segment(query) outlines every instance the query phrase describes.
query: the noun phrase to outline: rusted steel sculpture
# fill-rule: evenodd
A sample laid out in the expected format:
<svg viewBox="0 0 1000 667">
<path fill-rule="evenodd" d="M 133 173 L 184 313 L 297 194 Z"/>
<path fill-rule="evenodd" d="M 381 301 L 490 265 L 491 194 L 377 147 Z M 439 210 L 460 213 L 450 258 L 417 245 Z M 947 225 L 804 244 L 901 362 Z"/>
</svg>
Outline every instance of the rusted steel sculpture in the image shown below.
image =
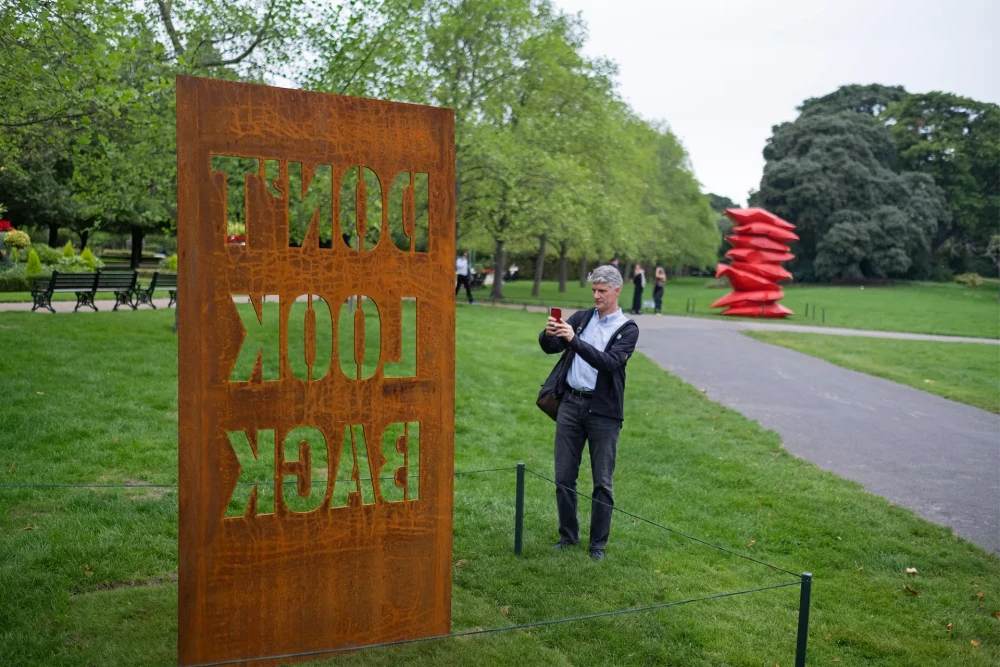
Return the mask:
<svg viewBox="0 0 1000 667">
<path fill-rule="evenodd" d="M 727 276 L 734 291 L 713 303 L 711 308 L 726 308 L 722 315 L 776 318 L 782 318 L 794 313 L 787 308 L 777 303 L 784 295 L 777 283 L 792 279 L 792 275 L 779 264 L 794 258 L 786 244 L 798 240 L 798 236 L 792 232 L 794 225 L 761 208 L 736 209 L 728 208 L 724 213 L 737 224 L 726 238 L 733 248 L 727 252 L 726 257 L 733 260 L 732 264 L 718 264 L 716 276 Z"/>
<path fill-rule="evenodd" d="M 450 628 L 454 425 L 454 154 L 452 110 L 179 76 L 177 83 L 179 296 L 179 661 L 182 665 L 286 655 L 449 633 Z M 249 160 L 254 168 L 236 183 L 245 196 L 246 244 L 227 243 L 227 207 L 234 178 L 213 167 L 221 158 Z M 289 218 L 307 228 L 301 244 L 290 242 Z"/>
</svg>

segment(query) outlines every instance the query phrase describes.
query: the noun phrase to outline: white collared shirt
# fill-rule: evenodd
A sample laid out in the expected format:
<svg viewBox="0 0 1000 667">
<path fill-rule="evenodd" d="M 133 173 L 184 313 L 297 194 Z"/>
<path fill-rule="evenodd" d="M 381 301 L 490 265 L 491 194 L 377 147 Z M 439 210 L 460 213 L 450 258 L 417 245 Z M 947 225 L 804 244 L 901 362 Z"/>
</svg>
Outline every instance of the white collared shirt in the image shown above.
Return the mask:
<svg viewBox="0 0 1000 667">
<path fill-rule="evenodd" d="M 596 309 L 590 321 L 579 335 L 580 339 L 603 353 L 613 334 L 624 324 L 629 321 L 620 308 L 616 311 L 601 319 Z M 566 379 L 570 386 L 577 390 L 589 392 L 595 389 L 598 372 L 577 353 L 574 358 Z"/>
<path fill-rule="evenodd" d="M 466 276 L 469 274 L 469 270 L 468 259 L 459 256 L 456 260 L 456 269 L 455 271 L 456 275 Z"/>
</svg>

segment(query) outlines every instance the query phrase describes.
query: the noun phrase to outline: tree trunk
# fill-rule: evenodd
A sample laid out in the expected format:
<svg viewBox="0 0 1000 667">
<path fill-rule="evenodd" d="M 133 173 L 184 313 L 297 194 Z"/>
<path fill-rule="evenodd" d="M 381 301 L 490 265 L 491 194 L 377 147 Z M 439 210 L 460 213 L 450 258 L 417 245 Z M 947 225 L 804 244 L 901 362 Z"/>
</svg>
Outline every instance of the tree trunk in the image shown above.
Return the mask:
<svg viewBox="0 0 1000 667">
<path fill-rule="evenodd" d="M 50 247 L 57 248 L 58 246 L 58 235 L 59 225 L 50 223 L 48 226 L 49 228 L 48 244 Z"/>
<path fill-rule="evenodd" d="M 532 297 L 540 297 L 540 284 L 542 279 L 542 275 L 544 271 L 547 236 L 543 233 L 539 238 L 539 247 L 536 259 L 534 281 L 532 291 Z"/>
<path fill-rule="evenodd" d="M 174 304 L 175 316 L 175 320 L 173 328 L 173 333 L 178 334 L 179 314 L 179 310 L 178 305 L 176 299 Z"/>
<path fill-rule="evenodd" d="M 82 252 L 85 247 L 86 249 L 89 236 L 89 230 L 83 230 L 78 232 L 80 240 L 80 251 Z"/>
<path fill-rule="evenodd" d="M 137 270 L 140 266 L 142 258 L 142 248 L 145 231 L 140 227 L 135 226 L 130 227 L 131 237 L 131 254 L 130 265 L 133 270 Z"/>
<path fill-rule="evenodd" d="M 567 260 L 568 244 L 564 241 L 560 243 L 559 279 L 559 293 L 565 293 L 566 289 L 567 275 Z"/>
<path fill-rule="evenodd" d="M 624 280 L 627 281 L 631 278 L 632 274 L 633 262 L 632 260 L 627 260 L 625 266 L 624 276 Z"/>
<path fill-rule="evenodd" d="M 505 241 L 497 241 L 495 248 L 494 273 L 494 280 L 491 292 L 491 298 L 496 299 L 503 299 L 503 279 L 505 268 Z"/>
<path fill-rule="evenodd" d="M 585 255 L 580 257 L 579 264 L 579 284 L 581 288 L 586 287 L 586 281 L 588 273 L 587 268 L 587 260 Z"/>
</svg>

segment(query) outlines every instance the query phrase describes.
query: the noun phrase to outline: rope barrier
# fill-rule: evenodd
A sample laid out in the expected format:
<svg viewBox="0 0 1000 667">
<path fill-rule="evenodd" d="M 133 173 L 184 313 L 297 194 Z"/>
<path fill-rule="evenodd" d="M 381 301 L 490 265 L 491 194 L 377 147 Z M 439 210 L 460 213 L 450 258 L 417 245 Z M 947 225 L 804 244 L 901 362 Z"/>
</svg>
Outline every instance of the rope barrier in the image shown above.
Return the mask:
<svg viewBox="0 0 1000 667">
<path fill-rule="evenodd" d="M 678 606 L 703 601 L 731 597 L 780 588 L 801 585 L 801 580 L 752 589 L 718 594 L 684 600 L 596 613 L 572 617 L 532 622 L 495 628 L 477 629 L 428 637 L 394 641 L 335 649 L 311 651 L 207 663 L 199 663 L 190 667 L 222 667 L 228 665 L 260 661 L 310 657 L 394 646 L 445 639 L 481 635 L 547 626 L 577 621 L 608 617 Z"/>
<path fill-rule="evenodd" d="M 525 471 L 577 495 L 588 499 L 592 502 L 600 504 L 631 517 L 672 533 L 713 548 L 791 575 L 800 578 L 799 574 L 780 567 L 703 540 L 681 532 L 622 509 L 595 499 L 567 486 L 558 483 L 551 479 L 525 467 Z"/>
</svg>

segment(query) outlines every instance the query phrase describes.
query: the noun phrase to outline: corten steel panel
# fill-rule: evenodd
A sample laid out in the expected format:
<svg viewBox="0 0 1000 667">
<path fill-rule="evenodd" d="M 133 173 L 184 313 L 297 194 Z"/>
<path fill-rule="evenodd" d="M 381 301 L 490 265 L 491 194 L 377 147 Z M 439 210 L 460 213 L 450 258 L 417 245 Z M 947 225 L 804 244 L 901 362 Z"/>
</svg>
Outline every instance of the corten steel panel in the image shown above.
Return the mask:
<svg viewBox="0 0 1000 667">
<path fill-rule="evenodd" d="M 454 168 L 453 113 L 449 110 L 195 78 L 177 78 L 179 299 L 179 662 L 183 665 L 312 651 L 448 633 L 450 628 L 454 412 Z M 419 422 L 419 498 L 386 503 L 376 486 L 374 504 L 353 493 L 347 507 L 330 508 L 332 481 L 319 510 L 293 514 L 280 499 L 281 480 L 301 472 L 298 462 L 284 459 L 284 435 L 297 426 L 316 426 L 326 438 L 331 481 L 335 478 L 347 424 L 363 425 L 372 477 L 394 476 L 400 488 L 411 469 L 382 467 L 381 433 L 389 424 Z M 318 294 L 330 304 L 336 332 L 339 306 L 351 295 L 365 294 L 377 303 L 381 320 L 381 360 L 373 377 L 359 380 L 341 372 L 335 342 L 330 370 L 317 382 L 295 378 L 290 367 L 286 320 L 295 297 Z M 395 175 L 403 171 L 428 174 L 428 252 L 399 251 L 389 237 L 385 212 L 380 243 L 361 252 L 337 241 L 340 175 L 351 166 L 366 166 L 378 174 L 385 203 Z M 334 247 L 321 249 L 309 236 L 301 248 L 288 247 L 288 161 L 302 162 L 304 172 L 320 164 L 332 165 Z M 280 379 L 264 382 L 258 365 L 248 383 L 228 381 L 246 333 L 233 300 L 233 295 L 278 295 L 280 306 Z M 228 434 L 243 431 L 256 448 L 258 430 L 274 429 L 275 497 L 273 514 L 258 514 L 253 500 L 242 517 L 224 518 L 242 468 Z M 265 184 L 264 171 L 246 177 L 247 245 L 226 244 L 226 176 L 212 170 L 211 155 L 228 155 L 281 161 L 278 182 Z M 384 378 L 384 362 L 400 359 L 402 298 L 416 298 L 416 377 Z M 358 488 L 369 471 L 358 464 L 348 489 Z M 406 224 L 412 225 L 413 198 L 408 199 Z M 284 484 L 283 496 L 296 492 L 297 484 Z M 307 478 L 293 479 L 308 490 Z"/>
</svg>

